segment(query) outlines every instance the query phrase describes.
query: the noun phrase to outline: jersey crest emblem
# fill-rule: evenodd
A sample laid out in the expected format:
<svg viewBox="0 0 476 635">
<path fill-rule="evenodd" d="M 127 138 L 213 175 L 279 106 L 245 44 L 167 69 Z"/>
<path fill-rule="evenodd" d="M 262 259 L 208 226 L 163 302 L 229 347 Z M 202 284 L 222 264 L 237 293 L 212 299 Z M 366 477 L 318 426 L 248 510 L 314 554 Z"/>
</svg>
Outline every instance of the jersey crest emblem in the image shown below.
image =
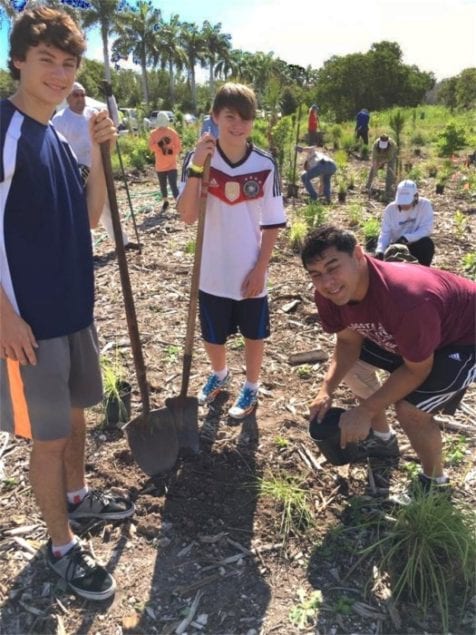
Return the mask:
<svg viewBox="0 0 476 635">
<path fill-rule="evenodd" d="M 239 198 L 240 194 L 240 186 L 239 182 L 235 181 L 226 182 L 224 190 L 226 199 L 231 202 L 235 201 Z"/>
<path fill-rule="evenodd" d="M 249 179 L 244 182 L 243 187 L 243 191 L 246 198 L 256 198 L 259 193 L 260 189 L 260 185 L 257 180 L 253 179 Z"/>
</svg>

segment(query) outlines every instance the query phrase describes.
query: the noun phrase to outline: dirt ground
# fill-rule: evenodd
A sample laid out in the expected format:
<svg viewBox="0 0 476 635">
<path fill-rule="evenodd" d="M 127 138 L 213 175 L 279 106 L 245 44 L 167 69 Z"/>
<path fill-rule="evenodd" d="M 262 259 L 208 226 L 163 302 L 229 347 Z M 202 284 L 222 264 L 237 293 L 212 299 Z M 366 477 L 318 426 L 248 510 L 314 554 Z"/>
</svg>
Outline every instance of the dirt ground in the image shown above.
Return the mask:
<svg viewBox="0 0 476 635">
<path fill-rule="evenodd" d="M 286 232 L 282 232 L 270 268 L 270 300 L 272 335 L 267 345 L 258 411 L 237 426 L 225 414 L 244 377 L 242 340 L 238 337 L 229 342 L 229 361 L 232 377 L 231 388 L 212 408 L 200 409 L 200 454 L 180 460 L 170 473 L 150 479 L 135 465 L 122 431 L 103 426 L 104 415 L 100 406 L 89 412 L 87 475 L 91 485 L 131 495 L 137 513 L 125 523 L 88 523 L 76 528 L 114 575 L 119 589 L 111 602 L 93 603 L 76 598 L 51 576 L 42 558 L 46 531 L 36 509 L 28 481 L 28 443 L 21 441 L 5 440 L 1 452 L 0 633 L 90 633 L 108 635 L 127 633 L 190 633 L 247 635 L 307 632 L 324 635 L 360 633 L 440 633 L 438 614 L 432 609 L 425 616 L 406 600 L 393 601 L 388 576 L 377 569 L 374 557 L 362 555 L 362 548 L 376 539 L 375 520 L 391 513 L 384 497 L 369 496 L 367 465 L 331 467 L 308 436 L 307 403 L 316 393 L 327 362 L 301 366 L 289 365 L 289 354 L 316 349 L 331 353 L 333 340 L 322 332 L 312 299 L 312 288 L 296 254 L 290 249 Z M 173 205 L 162 214 L 154 173 L 131 176 L 130 190 L 144 253 L 130 251 L 127 255 L 154 407 L 162 407 L 166 398 L 180 393 L 181 367 L 192 259 L 189 247 L 196 229 L 181 225 Z M 140 406 L 120 288 L 118 269 L 111 243 L 98 231 L 96 270 L 97 303 L 96 317 L 101 349 L 110 356 L 116 347 L 133 387 L 132 413 L 139 414 Z M 434 195 L 434 179 L 427 179 L 421 191 L 433 201 L 436 217 L 434 266 L 463 273 L 462 255 L 475 250 L 474 229 L 476 201 L 448 187 L 443 196 Z M 287 536 L 282 530 L 283 508 L 279 502 L 257 491 L 257 480 L 292 476 L 307 495 L 314 523 L 306 525 L 297 523 Z M 474 430 L 464 436 L 462 459 L 447 466 L 455 487 L 455 498 L 473 502 L 476 476 Z M 396 422 L 402 457 L 390 479 L 390 494 L 404 491 L 418 462 Z M 189 394 L 195 394 L 209 370 L 204 351 L 197 335 Z M 369 201 L 358 186 L 348 194 L 347 204 L 362 203 L 366 219 L 381 213 L 384 206 L 374 197 Z M 451 633 L 474 633 L 474 602 L 460 620 L 451 622 Z M 330 220 L 347 224 L 344 204 L 328 207 Z M 470 410 L 460 411 L 449 420 L 464 427 L 473 423 Z M 335 403 L 345 407 L 353 404 L 351 394 L 340 388 Z M 461 432 L 444 431 L 446 448 L 455 447 Z M 464 230 L 456 233 L 453 217 L 456 208 L 464 214 Z M 473 387 L 463 401 L 468 409 L 476 409 L 476 391 Z M 290 219 L 305 199 L 286 201 Z M 128 214 L 124 189 L 117 183 L 122 212 Z M 134 233 L 130 217 L 125 224 L 132 241 Z M 320 590 L 320 606 L 301 599 L 316 598 Z M 354 161 L 356 173 L 367 164 Z M 290 615 L 302 618 L 301 628 Z"/>
</svg>

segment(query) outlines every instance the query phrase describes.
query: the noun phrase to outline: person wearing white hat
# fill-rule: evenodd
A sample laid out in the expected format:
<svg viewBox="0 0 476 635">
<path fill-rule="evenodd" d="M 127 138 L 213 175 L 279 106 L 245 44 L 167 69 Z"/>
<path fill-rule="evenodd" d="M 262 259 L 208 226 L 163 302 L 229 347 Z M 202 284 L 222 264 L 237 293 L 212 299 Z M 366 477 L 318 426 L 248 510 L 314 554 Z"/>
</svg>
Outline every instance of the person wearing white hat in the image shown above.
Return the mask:
<svg viewBox="0 0 476 635">
<path fill-rule="evenodd" d="M 149 138 L 149 148 L 155 155 L 155 167 L 163 200 L 162 213 L 169 207 L 167 183 L 168 181 L 174 200 L 178 197 L 177 177 L 178 173 L 177 164 L 177 160 L 181 150 L 181 141 L 177 132 L 169 126 L 169 120 L 165 112 L 159 112 L 157 119 L 157 128 L 152 131 Z"/>
<path fill-rule="evenodd" d="M 382 223 L 375 254 L 377 258 L 383 259 L 388 248 L 395 243 L 406 245 L 411 255 L 415 257 L 421 265 L 430 266 L 434 255 L 434 244 L 430 236 L 433 230 L 433 209 L 430 201 L 426 198 L 419 196 L 418 189 L 416 183 L 407 179 L 398 184 L 395 200 L 386 207 L 383 214 Z"/>
<path fill-rule="evenodd" d="M 83 85 L 76 81 L 73 85 L 70 93 L 66 99 L 68 106 L 54 115 L 52 122 L 56 130 L 67 140 L 76 156 L 84 183 L 87 181 L 91 165 L 91 142 L 88 130 L 90 117 L 97 111 L 86 105 L 86 91 Z M 114 233 L 109 203 L 107 198 L 100 218 L 100 222 L 106 231 L 110 240 L 114 242 Z M 138 248 L 138 244 L 130 242 L 126 232 L 122 229 L 122 235 L 124 247 L 129 250 Z"/>
<path fill-rule="evenodd" d="M 371 166 L 367 181 L 366 188 L 370 195 L 372 182 L 379 169 L 387 166 L 385 188 L 385 196 L 388 203 L 393 197 L 396 178 L 396 174 L 397 152 L 398 148 L 396 142 L 386 134 L 382 134 L 375 141 L 372 148 Z"/>
</svg>

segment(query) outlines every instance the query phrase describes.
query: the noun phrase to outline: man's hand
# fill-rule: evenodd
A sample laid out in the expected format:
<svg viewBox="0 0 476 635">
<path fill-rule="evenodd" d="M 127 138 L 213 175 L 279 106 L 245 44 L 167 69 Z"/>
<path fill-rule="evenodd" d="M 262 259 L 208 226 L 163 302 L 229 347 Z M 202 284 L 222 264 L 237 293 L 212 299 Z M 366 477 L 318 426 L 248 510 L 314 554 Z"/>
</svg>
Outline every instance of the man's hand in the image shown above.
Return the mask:
<svg viewBox="0 0 476 635">
<path fill-rule="evenodd" d="M 264 288 L 265 278 L 265 270 L 264 273 L 261 269 L 255 268 L 248 273 L 243 282 L 241 286 L 241 291 L 244 298 L 252 298 L 257 296 L 262 292 Z"/>
<path fill-rule="evenodd" d="M 332 404 L 332 396 L 328 394 L 322 387 L 315 399 L 311 402 L 309 406 L 310 410 L 310 420 L 317 416 L 318 422 L 321 423 L 325 415 L 331 406 Z"/>
<path fill-rule="evenodd" d="M 357 443 L 357 442 L 365 439 L 368 435 L 370 430 L 372 414 L 363 406 L 357 406 L 342 414 L 339 421 L 339 425 L 341 432 L 341 448 L 344 449 L 348 443 Z"/>
<path fill-rule="evenodd" d="M 8 358 L 19 362 L 23 365 L 36 365 L 37 360 L 35 350 L 38 346 L 36 340 L 30 327 L 22 318 L 12 311 L 5 310 L 0 317 L 0 358 L 4 360 Z"/>
</svg>

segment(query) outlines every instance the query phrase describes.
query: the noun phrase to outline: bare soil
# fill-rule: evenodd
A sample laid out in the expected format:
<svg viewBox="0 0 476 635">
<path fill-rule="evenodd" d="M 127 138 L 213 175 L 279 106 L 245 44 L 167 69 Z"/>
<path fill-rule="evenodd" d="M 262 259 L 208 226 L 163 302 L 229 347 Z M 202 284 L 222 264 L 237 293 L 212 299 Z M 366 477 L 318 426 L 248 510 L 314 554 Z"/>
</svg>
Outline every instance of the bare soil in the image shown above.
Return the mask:
<svg viewBox="0 0 476 635">
<path fill-rule="evenodd" d="M 104 413 L 99 406 L 88 413 L 87 472 L 90 485 L 131 495 L 137 513 L 125 523 L 87 523 L 76 528 L 117 579 L 118 590 L 112 602 L 94 603 L 75 598 L 49 574 L 42 551 L 47 533 L 34 503 L 28 480 L 29 443 L 10 439 L 3 447 L 0 498 L 2 517 L 0 536 L 0 633 L 89 633 L 109 635 L 124 633 L 288 634 L 303 632 L 326 634 L 350 633 L 441 633 L 436 608 L 424 615 L 408 600 L 393 601 L 389 576 L 376 568 L 375 556 L 362 556 L 362 548 L 376 540 L 375 520 L 392 513 L 384 496 L 370 496 L 367 465 L 331 467 L 308 436 L 307 404 L 316 393 L 327 362 L 291 367 L 288 355 L 317 348 L 331 354 L 333 342 L 320 328 L 309 282 L 283 231 L 270 266 L 272 335 L 267 345 L 258 411 L 237 426 L 225 414 L 244 377 L 243 346 L 239 336 L 230 341 L 231 388 L 212 407 L 200 411 L 201 454 L 183 459 L 166 475 L 150 479 L 135 465 L 122 431 L 103 427 Z M 127 252 L 153 405 L 160 408 L 167 397 L 179 395 L 183 346 L 192 260 L 190 249 L 195 230 L 180 223 L 173 205 L 163 214 L 155 174 L 130 175 L 130 188 L 144 253 Z M 139 414 L 140 406 L 113 247 L 100 230 L 96 267 L 97 302 L 96 317 L 101 349 L 111 356 L 116 346 L 134 388 L 132 405 L 133 415 Z M 428 179 L 421 190 L 434 202 L 436 255 L 433 265 L 463 274 L 462 255 L 476 249 L 473 233 L 476 201 L 448 186 L 443 196 L 434 195 L 434 179 Z M 306 526 L 297 522 L 288 535 L 282 533 L 283 504 L 258 492 L 257 478 L 294 477 L 307 495 L 314 523 Z M 457 465 L 447 465 L 455 487 L 455 498 L 474 503 L 476 472 L 473 433 L 464 432 L 463 457 Z M 395 420 L 402 456 L 390 479 L 390 494 L 406 489 L 417 460 Z M 196 337 L 190 393 L 194 395 L 209 371 L 201 341 Z M 311 609 L 301 628 L 290 619 L 290 612 L 300 608 L 299 590 L 309 599 L 317 589 L 323 594 L 320 608 Z M 370 200 L 357 188 L 348 193 L 347 205 L 361 202 L 367 219 L 384 210 L 376 195 Z M 451 633 L 474 633 L 474 602 L 461 617 L 452 616 Z M 347 224 L 344 204 L 328 207 L 330 219 Z M 472 415 L 460 410 L 448 421 L 470 427 Z M 345 389 L 338 390 L 336 404 L 350 406 L 354 399 Z M 446 448 L 452 447 L 462 431 L 444 431 Z M 465 215 L 463 231 L 458 231 L 453 219 L 456 208 Z M 290 220 L 305 200 L 287 201 Z M 465 396 L 466 407 L 476 409 L 474 388 Z M 122 211 L 127 214 L 125 191 L 117 182 Z M 367 164 L 354 160 L 356 175 Z M 131 218 L 124 223 L 133 241 Z"/>
</svg>

